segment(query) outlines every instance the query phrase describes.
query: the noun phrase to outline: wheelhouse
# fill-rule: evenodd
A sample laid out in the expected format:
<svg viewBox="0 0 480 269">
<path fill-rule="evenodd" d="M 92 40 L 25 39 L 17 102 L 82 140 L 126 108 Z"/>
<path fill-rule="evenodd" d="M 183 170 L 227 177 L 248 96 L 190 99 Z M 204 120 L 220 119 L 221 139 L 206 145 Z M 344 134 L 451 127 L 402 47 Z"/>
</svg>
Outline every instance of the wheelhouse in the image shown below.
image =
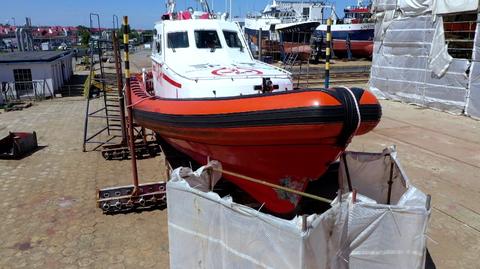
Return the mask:
<svg viewBox="0 0 480 269">
<path fill-rule="evenodd" d="M 223 62 L 226 58 L 235 59 L 240 62 L 254 62 L 253 56 L 247 48 L 247 44 L 240 30 L 240 25 L 219 20 L 180 20 L 178 21 L 164 21 L 156 26 L 152 53 L 152 57 L 156 60 L 162 62 L 168 57 L 182 58 L 186 60 L 178 62 L 178 64 L 207 63 Z"/>
</svg>

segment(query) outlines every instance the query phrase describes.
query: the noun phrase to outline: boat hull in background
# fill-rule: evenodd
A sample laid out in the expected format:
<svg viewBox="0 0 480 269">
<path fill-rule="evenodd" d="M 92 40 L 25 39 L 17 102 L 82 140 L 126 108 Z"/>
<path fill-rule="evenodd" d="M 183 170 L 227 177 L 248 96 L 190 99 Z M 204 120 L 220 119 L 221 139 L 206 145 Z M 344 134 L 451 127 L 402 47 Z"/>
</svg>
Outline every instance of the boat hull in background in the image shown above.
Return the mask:
<svg viewBox="0 0 480 269">
<path fill-rule="evenodd" d="M 373 23 L 363 23 L 361 24 L 342 24 L 332 25 L 331 29 L 332 33 L 332 46 L 334 53 L 338 56 L 343 57 L 347 55 L 347 40 L 350 40 L 350 50 L 353 57 L 360 57 L 371 58 L 373 53 L 374 25 Z M 326 25 L 320 25 L 315 32 L 314 36 L 318 41 L 318 39 L 326 41 Z"/>
</svg>

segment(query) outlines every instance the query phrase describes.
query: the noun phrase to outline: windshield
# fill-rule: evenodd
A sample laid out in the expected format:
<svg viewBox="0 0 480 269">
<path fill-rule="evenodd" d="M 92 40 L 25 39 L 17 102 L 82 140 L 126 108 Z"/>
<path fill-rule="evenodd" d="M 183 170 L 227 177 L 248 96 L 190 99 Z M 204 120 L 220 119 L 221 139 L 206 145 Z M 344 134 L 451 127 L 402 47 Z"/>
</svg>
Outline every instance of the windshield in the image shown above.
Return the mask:
<svg viewBox="0 0 480 269">
<path fill-rule="evenodd" d="M 214 30 L 199 30 L 195 31 L 195 40 L 197 48 L 211 48 L 209 49 L 217 48 L 221 48 L 221 46 L 219 38 L 217 32 Z"/>
<path fill-rule="evenodd" d="M 179 48 L 185 48 L 189 47 L 189 44 L 187 32 L 175 32 L 171 33 L 168 33 L 168 48 L 174 48 L 172 49 Z"/>
<path fill-rule="evenodd" d="M 233 48 L 241 48 L 242 46 L 242 44 L 238 36 L 237 32 L 233 31 L 225 31 L 224 29 L 223 33 L 228 47 Z"/>
</svg>

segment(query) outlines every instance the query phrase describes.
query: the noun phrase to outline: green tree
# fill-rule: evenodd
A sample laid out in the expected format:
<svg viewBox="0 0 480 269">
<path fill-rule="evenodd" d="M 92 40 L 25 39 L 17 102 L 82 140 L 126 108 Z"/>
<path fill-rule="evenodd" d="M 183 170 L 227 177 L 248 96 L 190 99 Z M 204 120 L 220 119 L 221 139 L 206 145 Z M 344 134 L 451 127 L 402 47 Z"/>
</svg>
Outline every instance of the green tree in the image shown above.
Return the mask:
<svg viewBox="0 0 480 269">
<path fill-rule="evenodd" d="M 87 27 L 80 25 L 76 28 L 78 28 L 78 35 L 81 39 L 82 46 L 87 47 L 89 46 L 89 43 L 91 35 L 89 30 Z"/>
</svg>

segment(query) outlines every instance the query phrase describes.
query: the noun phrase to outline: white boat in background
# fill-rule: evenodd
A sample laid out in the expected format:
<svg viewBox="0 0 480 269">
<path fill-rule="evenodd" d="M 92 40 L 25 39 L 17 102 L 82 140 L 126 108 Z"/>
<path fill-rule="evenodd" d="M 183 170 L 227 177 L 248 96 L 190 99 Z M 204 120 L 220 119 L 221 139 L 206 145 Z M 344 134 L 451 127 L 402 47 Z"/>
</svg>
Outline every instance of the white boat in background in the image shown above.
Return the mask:
<svg viewBox="0 0 480 269">
<path fill-rule="evenodd" d="M 327 26 L 326 22 L 328 18 L 332 18 L 332 47 L 334 52 L 338 55 L 346 55 L 348 48 L 353 56 L 368 57 L 372 56 L 374 31 L 375 24 L 370 11 L 370 4 L 365 4 L 360 0 L 358 1 L 356 6 L 347 6 L 344 10 L 345 17 L 341 20 L 336 12 L 335 6 L 316 1 L 274 1 L 267 5 L 261 14 L 252 15 L 248 15 L 245 21 L 245 25 L 244 30 L 249 38 L 251 43 L 257 44 L 259 31 L 262 30 L 262 38 L 281 43 L 293 41 L 291 39 L 301 40 L 300 36 L 282 38 L 282 30 L 291 27 L 287 32 L 301 32 L 308 33 L 310 27 L 313 23 L 317 23 L 316 29 L 312 29 L 315 38 L 325 43 Z M 310 39 L 310 35 L 304 35 L 302 39 L 309 39 L 303 44 L 309 44 Z M 287 47 L 291 46 L 287 43 Z"/>
<path fill-rule="evenodd" d="M 310 58 L 312 51 L 310 44 L 311 37 L 322 20 L 323 14 L 323 2 L 318 1 L 302 2 L 293 1 L 273 0 L 273 3 L 267 5 L 261 14 L 252 15 L 248 15 L 245 21 L 244 31 L 248 37 L 250 45 L 258 44 L 259 34 L 261 29 L 262 41 L 262 47 L 276 47 L 275 51 L 279 50 L 282 54 L 282 60 L 292 53 L 298 54 L 298 59 L 307 60 Z M 263 44 L 265 40 L 268 45 Z"/>
<path fill-rule="evenodd" d="M 280 41 L 278 30 L 296 26 L 303 30 L 302 24 L 316 22 L 320 23 L 323 18 L 323 2 L 319 1 L 302 2 L 294 1 L 273 0 L 272 3 L 267 5 L 261 14 L 248 14 L 245 20 L 245 25 L 244 29 L 246 34 L 252 36 L 258 35 L 259 30 L 262 29 L 262 36 L 269 38 L 271 40 Z"/>
</svg>

